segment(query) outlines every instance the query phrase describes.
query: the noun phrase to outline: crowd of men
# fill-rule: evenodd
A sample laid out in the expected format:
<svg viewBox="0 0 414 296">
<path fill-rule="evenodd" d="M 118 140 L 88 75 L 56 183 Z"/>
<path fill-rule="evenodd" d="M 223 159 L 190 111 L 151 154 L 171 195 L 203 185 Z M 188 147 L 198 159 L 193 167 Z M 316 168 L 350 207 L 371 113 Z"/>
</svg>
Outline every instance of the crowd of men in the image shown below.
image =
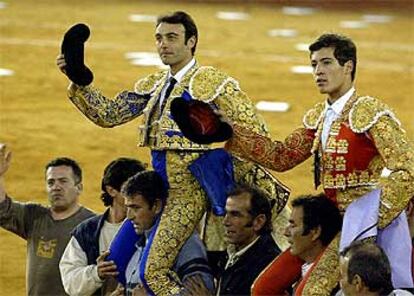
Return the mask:
<svg viewBox="0 0 414 296">
<path fill-rule="evenodd" d="M 69 98 L 87 118 L 103 128 L 123 124 L 143 114 L 144 120 L 140 128 L 140 146 L 151 149 L 153 171 L 136 159 L 120 158 L 109 163 L 103 173 L 101 198 L 107 209 L 103 214 L 97 214 L 79 204 L 82 187 L 82 170 L 76 161 L 61 156 L 46 164 L 45 177 L 49 206 L 17 202 L 5 191 L 4 178 L 11 162 L 11 151 L 5 144 L 0 144 L 0 226 L 27 240 L 27 295 L 272 295 L 409 295 L 414 287 L 412 259 L 413 208 L 410 201 L 414 195 L 414 150 L 394 113 L 384 104 L 372 97 L 357 95 L 354 83 L 357 62 L 356 47 L 351 39 L 337 34 L 324 34 L 309 46 L 316 87 L 328 98 L 304 114 L 304 127 L 296 130 L 283 142 L 270 139 L 264 122 L 256 115 L 252 103 L 234 79 L 214 68 L 199 66 L 194 57 L 198 36 L 197 28 L 191 17 L 183 11 L 157 18 L 155 34 L 156 44 L 161 60 L 171 68 L 138 80 L 135 91 L 123 91 L 113 99 L 108 99 L 95 87 L 81 79 L 84 73 L 72 64 L 80 60 L 67 58 L 72 53 L 67 41 L 63 53 L 57 57 L 57 65 L 72 81 L 69 87 Z M 286 199 L 276 191 L 282 187 L 275 178 L 269 178 L 263 167 L 279 171 L 289 170 L 313 155 L 315 187 L 322 185 L 324 193 L 292 197 L 290 217 L 283 234 L 273 231 L 277 205 L 285 208 Z M 199 231 L 203 215 L 214 225 L 213 237 L 227 246 L 221 250 L 213 249 Z M 182 113 L 192 112 L 187 127 L 178 121 L 177 106 Z M 214 149 L 208 144 L 226 139 L 226 149 Z M 279 236 L 285 235 L 289 245 L 287 249 L 277 243 Z M 391 170 L 390 176 L 380 182 L 381 171 L 386 167 Z M 224 136 L 223 126 L 231 127 L 231 133 Z M 180 97 L 179 105 L 172 101 Z"/>
</svg>

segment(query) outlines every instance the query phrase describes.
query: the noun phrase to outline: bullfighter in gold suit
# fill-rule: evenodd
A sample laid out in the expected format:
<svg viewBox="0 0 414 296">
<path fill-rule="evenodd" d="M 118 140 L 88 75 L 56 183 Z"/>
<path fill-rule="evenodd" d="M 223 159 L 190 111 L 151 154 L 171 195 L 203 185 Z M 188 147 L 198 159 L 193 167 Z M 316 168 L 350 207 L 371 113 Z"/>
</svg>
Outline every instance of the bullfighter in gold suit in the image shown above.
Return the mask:
<svg viewBox="0 0 414 296">
<path fill-rule="evenodd" d="M 162 175 L 169 186 L 169 197 L 165 206 L 148 255 L 145 271 L 145 277 L 147 292 L 156 295 L 176 295 L 181 286 L 170 278 L 170 269 L 180 248 L 196 227 L 209 205 L 204 191 L 188 169 L 190 165 L 207 151 L 212 150 L 211 145 L 196 144 L 184 137 L 170 113 L 170 105 L 173 98 L 182 96 L 184 92 L 194 100 L 202 101 L 223 111 L 229 118 L 243 126 L 251 128 L 260 135 L 267 136 L 268 132 L 264 123 L 256 114 L 253 105 L 245 93 L 241 90 L 237 81 L 215 68 L 200 66 L 193 57 L 198 39 L 196 25 L 188 14 L 180 12 L 158 18 L 155 36 L 157 49 L 161 59 L 170 69 L 150 75 L 138 81 L 133 92 L 127 91 L 121 92 L 113 99 L 105 98 L 98 89 L 91 85 L 81 86 L 71 82 L 68 94 L 69 98 L 78 109 L 93 122 L 102 127 L 114 127 L 130 121 L 142 115 L 142 123 L 139 127 L 139 146 L 151 148 L 153 168 Z M 233 158 L 235 180 L 258 185 L 268 193 L 276 202 L 274 213 L 281 214 L 288 197 L 288 190 L 267 172 L 256 164 Z M 207 246 L 211 249 L 220 248 L 214 241 L 216 235 L 220 237 L 212 227 L 207 233 Z M 56 62 L 64 73 L 67 62 L 61 54 Z M 274 224 L 282 228 L 286 221 L 286 216 L 280 214 Z"/>
<path fill-rule="evenodd" d="M 284 142 L 274 141 L 237 123 L 233 127 L 233 138 L 225 145 L 229 151 L 242 157 L 279 172 L 289 170 L 313 155 L 315 159 L 314 175 L 316 187 L 321 183 L 327 196 L 334 201 L 342 212 L 346 212 L 349 205 L 361 197 L 377 188 L 381 189 L 378 213 L 378 229 L 383 229 L 403 212 L 414 193 L 414 150 L 398 120 L 389 107 L 375 98 L 357 94 L 353 85 L 356 68 L 356 46 L 349 38 L 334 34 L 323 34 L 309 48 L 315 81 L 320 93 L 329 95 L 325 102 L 319 103 L 305 114 L 303 121 L 304 127 L 295 130 Z M 324 255 L 314 267 L 306 286 L 300 291 L 301 295 L 328 295 L 337 284 L 339 279 L 338 258 L 338 237 L 327 249 Z M 252 289 L 254 295 L 274 295 L 281 292 L 276 288 L 277 272 L 275 261 L 274 268 L 270 266 L 257 280 Z M 380 181 L 381 173 L 385 167 L 392 171 L 389 177 Z M 282 272 L 286 277 L 286 268 Z"/>
</svg>

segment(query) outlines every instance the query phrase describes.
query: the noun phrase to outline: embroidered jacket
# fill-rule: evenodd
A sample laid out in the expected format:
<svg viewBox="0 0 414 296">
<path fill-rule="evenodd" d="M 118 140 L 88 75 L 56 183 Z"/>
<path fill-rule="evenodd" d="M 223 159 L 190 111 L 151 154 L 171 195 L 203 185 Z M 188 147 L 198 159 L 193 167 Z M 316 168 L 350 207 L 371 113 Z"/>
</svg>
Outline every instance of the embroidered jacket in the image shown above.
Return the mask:
<svg viewBox="0 0 414 296">
<path fill-rule="evenodd" d="M 210 149 L 208 145 L 202 145 L 192 142 L 184 137 L 170 115 L 170 104 L 173 98 L 182 95 L 185 90 L 196 100 L 200 100 L 214 105 L 225 112 L 228 117 L 243 126 L 249 127 L 259 134 L 268 136 L 268 130 L 263 120 L 256 115 L 253 105 L 245 93 L 241 90 L 237 81 L 224 73 L 212 67 L 200 67 L 197 63 L 186 73 L 181 82 L 175 85 L 160 115 L 159 97 L 166 82 L 168 72 L 164 70 L 141 79 L 136 83 L 134 92 L 126 91 L 121 92 L 113 99 L 106 98 L 100 91 L 93 86 L 80 87 L 72 84 L 69 89 L 69 98 L 81 112 L 96 124 L 102 127 L 114 127 L 130 121 L 143 114 L 139 130 L 138 146 L 159 150 L 206 150 Z"/>
<path fill-rule="evenodd" d="M 325 151 L 322 151 L 320 137 L 324 119 L 324 103 L 320 103 L 306 113 L 303 121 L 305 127 L 297 129 L 283 142 L 275 141 L 235 124 L 233 138 L 227 143 L 226 148 L 232 152 L 277 171 L 285 171 L 297 165 L 316 153 L 321 157 L 321 166 L 322 184 L 327 195 L 338 203 L 339 209 L 344 210 L 353 201 L 378 186 L 382 187 L 379 227 L 382 228 L 389 224 L 406 206 L 414 193 L 414 150 L 399 122 L 389 107 L 374 98 L 366 96 L 360 97 L 354 95 L 346 104 L 341 116 L 332 124 Z M 387 179 L 380 181 L 380 176 L 384 166 L 393 172 Z"/>
<path fill-rule="evenodd" d="M 167 164 L 169 168 L 169 175 L 173 180 L 168 181 L 177 187 L 184 186 L 183 179 L 190 175 L 187 166 L 201 155 L 203 151 L 213 148 L 209 145 L 201 145 L 190 141 L 184 137 L 176 124 L 172 119 L 170 113 L 170 104 L 173 98 L 182 95 L 185 90 L 195 100 L 200 100 L 210 104 L 224 112 L 232 121 L 237 122 L 240 126 L 249 127 L 256 133 L 263 136 L 269 136 L 267 128 L 262 118 L 256 114 L 254 106 L 248 97 L 241 89 L 237 81 L 224 73 L 212 67 L 200 66 L 196 63 L 174 87 L 163 108 L 159 107 L 159 98 L 167 79 L 168 74 L 166 70 L 157 72 L 137 81 L 135 85 L 135 91 L 122 91 L 114 99 L 105 97 L 100 90 L 92 85 L 82 87 L 74 84 L 70 85 L 68 92 L 69 98 L 78 109 L 90 120 L 99 126 L 106 128 L 111 128 L 141 117 L 141 122 L 138 129 L 138 147 L 148 147 L 153 150 L 162 150 L 167 151 Z M 288 218 L 288 209 L 283 210 L 289 195 L 289 190 L 268 172 L 259 166 L 251 162 L 241 161 L 235 157 L 233 161 L 234 165 L 235 180 L 255 184 L 268 193 L 276 202 L 273 210 L 274 228 L 276 232 L 282 234 Z M 282 235 L 277 235 L 277 242 L 283 248 L 287 246 L 287 239 Z M 214 232 L 211 236 L 207 234 L 207 242 L 218 236 Z"/>
<path fill-rule="evenodd" d="M 301 163 L 313 154 L 318 156 L 321 162 L 321 180 L 326 194 L 337 203 L 339 208 L 343 211 L 353 201 L 377 187 L 382 187 L 381 202 L 379 212 L 379 228 L 384 228 L 405 208 L 414 193 L 414 150 L 399 122 L 389 107 L 374 98 L 366 96 L 359 97 L 355 93 L 345 106 L 340 117 L 332 123 L 325 151 L 321 148 L 321 135 L 324 119 L 324 103 L 320 103 L 306 113 L 303 120 L 304 128 L 299 128 L 286 138 L 284 142 L 276 141 L 255 133 L 237 124 L 233 128 L 233 138 L 226 143 L 226 148 L 232 152 L 245 158 L 277 171 L 285 171 Z M 338 252 L 329 252 L 320 259 L 303 287 L 302 295 L 329 295 L 334 285 L 339 279 Z M 392 171 L 388 178 L 380 180 L 380 176 L 384 166 Z M 330 245 L 335 250 L 339 250 L 335 239 Z"/>
</svg>

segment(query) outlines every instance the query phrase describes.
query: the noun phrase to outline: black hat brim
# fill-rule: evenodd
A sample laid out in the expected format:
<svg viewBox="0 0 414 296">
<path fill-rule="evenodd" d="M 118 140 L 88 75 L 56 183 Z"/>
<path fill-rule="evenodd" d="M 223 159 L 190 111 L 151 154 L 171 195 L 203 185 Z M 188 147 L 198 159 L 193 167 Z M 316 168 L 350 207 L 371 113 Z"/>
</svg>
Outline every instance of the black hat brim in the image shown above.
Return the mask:
<svg viewBox="0 0 414 296">
<path fill-rule="evenodd" d="M 219 116 L 215 114 L 213 115 L 217 121 L 217 126 L 216 131 L 212 134 L 207 135 L 202 133 L 194 128 L 191 123 L 189 116 L 192 105 L 195 104 L 202 105 L 202 108 L 211 108 L 208 104 L 200 101 L 195 101 L 193 100 L 188 102 L 184 98 L 176 97 L 171 103 L 170 111 L 173 119 L 176 123 L 180 129 L 184 136 L 193 142 L 200 144 L 209 144 L 217 142 L 221 142 L 226 141 L 231 138 L 233 133 L 232 128 L 229 124 L 220 120 Z"/>
</svg>

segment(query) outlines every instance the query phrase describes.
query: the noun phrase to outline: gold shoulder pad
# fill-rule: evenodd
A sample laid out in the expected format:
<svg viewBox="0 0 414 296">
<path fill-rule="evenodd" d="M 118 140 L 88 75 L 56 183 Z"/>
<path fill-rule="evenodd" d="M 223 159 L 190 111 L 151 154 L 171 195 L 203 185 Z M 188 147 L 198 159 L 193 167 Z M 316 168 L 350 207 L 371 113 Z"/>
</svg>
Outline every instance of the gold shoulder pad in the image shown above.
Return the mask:
<svg viewBox="0 0 414 296">
<path fill-rule="evenodd" d="M 198 69 L 191 79 L 189 85 L 189 90 L 192 97 L 194 99 L 202 101 L 207 102 L 207 103 L 212 101 L 224 91 L 226 87 L 232 87 L 235 91 L 240 89 L 238 82 L 234 79 L 226 74 L 210 66 L 203 66 Z"/>
<path fill-rule="evenodd" d="M 313 108 L 307 111 L 303 118 L 303 123 L 306 129 L 317 129 L 319 123 L 322 119 L 325 106 L 324 102 L 321 102 L 316 104 Z"/>
<path fill-rule="evenodd" d="M 163 70 L 165 71 L 160 71 L 156 73 L 149 75 L 148 76 L 137 81 L 134 88 L 136 93 L 143 95 L 151 94 L 159 85 L 167 75 L 167 70 Z"/>
<path fill-rule="evenodd" d="M 370 129 L 382 116 L 388 116 L 392 119 L 396 121 L 399 126 L 400 122 L 396 117 L 392 110 L 385 104 L 381 102 L 377 99 L 372 97 L 367 96 L 359 97 L 350 111 L 349 118 L 350 127 L 354 133 L 363 133 Z"/>
</svg>

